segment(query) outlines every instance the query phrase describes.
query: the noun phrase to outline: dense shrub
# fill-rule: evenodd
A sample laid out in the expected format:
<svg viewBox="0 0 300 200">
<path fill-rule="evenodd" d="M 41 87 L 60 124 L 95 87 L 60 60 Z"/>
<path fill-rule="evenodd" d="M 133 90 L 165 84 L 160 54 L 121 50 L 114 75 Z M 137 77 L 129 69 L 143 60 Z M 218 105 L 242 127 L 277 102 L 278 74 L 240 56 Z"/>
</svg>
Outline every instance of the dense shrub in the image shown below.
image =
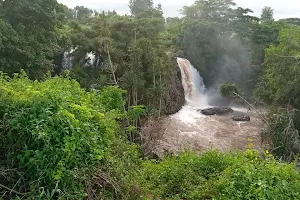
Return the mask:
<svg viewBox="0 0 300 200">
<path fill-rule="evenodd" d="M 299 124 L 300 114 L 298 109 L 279 108 L 273 107 L 272 109 L 269 109 L 268 121 L 268 125 L 263 133 L 263 137 L 267 142 L 271 141 L 270 149 L 272 154 L 274 155 L 279 159 L 286 160 L 284 161 L 290 162 L 295 159 L 300 152 L 300 135 L 299 137 L 300 123 Z"/>
<path fill-rule="evenodd" d="M 231 83 L 227 82 L 229 83 L 225 83 L 221 86 L 220 91 L 220 93 L 225 97 L 231 98 L 235 98 L 237 93 L 238 94 L 239 94 L 239 90 L 235 84 Z"/>
<path fill-rule="evenodd" d="M 187 199 L 191 200 L 208 199 L 255 199 L 259 200 L 280 199 L 300 199 L 300 176 L 294 164 L 286 164 L 275 160 L 270 154 L 266 153 L 261 156 L 258 151 L 248 150 L 244 153 L 231 153 L 227 154 L 216 151 L 209 151 L 201 156 L 194 153 L 185 153 L 179 156 L 168 158 L 159 163 L 149 161 L 144 164 L 144 180 L 148 190 L 153 192 L 157 196 L 166 199 Z"/>
<path fill-rule="evenodd" d="M 99 91 L 87 92 L 82 89 L 76 81 L 61 77 L 50 78 L 43 82 L 29 80 L 22 72 L 11 79 L 1 74 L 0 81 L 0 135 L 1 143 L 0 152 L 3 156 L 0 160 L 0 169 L 13 171 L 0 178 L 0 182 L 6 183 L 17 190 L 29 193 L 26 197 L 33 198 L 48 199 L 58 196 L 71 199 L 79 199 L 86 196 L 85 190 L 84 179 L 89 177 L 89 170 L 100 164 L 107 153 L 111 142 L 118 130 L 118 124 L 115 119 L 121 116 L 121 111 L 117 108 L 121 108 L 124 103 L 122 96 L 123 91 L 115 87 L 106 88 L 103 92 L 104 98 Z"/>
</svg>

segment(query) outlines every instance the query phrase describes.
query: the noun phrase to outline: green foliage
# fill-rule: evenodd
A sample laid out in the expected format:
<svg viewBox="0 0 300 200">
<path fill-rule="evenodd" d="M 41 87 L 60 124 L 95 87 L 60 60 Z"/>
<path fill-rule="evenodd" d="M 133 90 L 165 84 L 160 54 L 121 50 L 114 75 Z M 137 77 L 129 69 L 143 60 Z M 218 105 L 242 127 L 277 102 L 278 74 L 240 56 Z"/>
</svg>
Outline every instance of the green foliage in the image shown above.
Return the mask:
<svg viewBox="0 0 300 200">
<path fill-rule="evenodd" d="M 278 158 L 285 160 L 289 162 L 293 160 L 297 155 L 300 151 L 300 139 L 299 132 L 300 128 L 299 123 L 300 114 L 298 110 L 292 110 L 281 108 L 276 109 L 276 107 L 270 111 L 268 118 L 268 122 L 269 126 L 264 130 L 263 135 L 264 139 L 268 141 L 273 141 L 270 145 L 270 150 L 271 148 L 273 154 Z"/>
<path fill-rule="evenodd" d="M 197 68 L 204 79 L 205 83 L 209 86 L 212 85 L 213 80 L 217 78 L 217 74 L 213 72 L 215 72 L 217 67 L 214 62 L 218 58 L 217 51 L 219 50 L 217 41 L 215 42 L 218 36 L 218 31 L 217 27 L 210 23 L 206 22 L 200 22 L 192 21 L 186 24 L 184 28 L 183 39 L 182 41 L 184 50 L 188 58 L 194 65 Z"/>
<path fill-rule="evenodd" d="M 260 22 L 267 22 L 274 21 L 274 10 L 270 7 L 267 6 L 263 8 L 260 20 L 262 21 Z"/>
<path fill-rule="evenodd" d="M 83 23 L 86 23 L 91 16 L 92 18 L 93 12 L 93 10 L 85 7 L 83 6 L 76 6 L 73 10 L 73 14 L 75 18 L 79 21 Z"/>
<path fill-rule="evenodd" d="M 134 15 L 138 14 L 147 10 L 153 8 L 153 0 L 130 0 L 129 3 L 129 7 L 131 11 L 131 14 Z"/>
<path fill-rule="evenodd" d="M 139 119 L 144 113 L 145 115 L 145 107 L 143 106 L 131 106 L 128 111 L 128 117 L 130 121 L 135 121 Z"/>
<path fill-rule="evenodd" d="M 1 125 L 0 129 L 1 147 L 1 153 L 4 153 L 4 158 L 1 162 L 1 168 L 6 169 L 16 169 L 18 173 L 12 173 L 8 180 L 10 180 L 10 186 L 20 191 L 29 191 L 28 197 L 46 199 L 46 193 L 50 193 L 55 190 L 55 195 L 59 196 L 63 196 L 70 199 L 80 199 L 86 196 L 84 181 L 90 178 L 90 169 L 100 164 L 106 155 L 112 140 L 118 130 L 118 123 L 114 120 L 120 116 L 115 112 L 125 104 L 122 98 L 123 91 L 115 87 L 108 88 L 104 89 L 102 93 L 95 91 L 91 92 L 87 92 L 80 88 L 79 84 L 75 81 L 68 78 L 58 77 L 48 79 L 44 82 L 30 81 L 23 72 L 20 74 L 16 74 L 13 79 L 8 78 L 1 74 L 0 83 L 0 117 Z M 45 192 L 41 194 L 41 189 Z"/>
<path fill-rule="evenodd" d="M 266 153 L 263 159 L 258 152 L 253 150 L 248 150 L 244 153 L 234 153 L 226 154 L 211 150 L 201 156 L 192 153 L 188 153 L 178 156 L 167 158 L 158 164 L 154 162 L 147 162 L 143 165 L 145 169 L 145 181 L 149 184 L 147 188 L 159 197 L 166 199 L 189 199 L 193 200 L 206 199 L 283 199 L 296 199 L 300 198 L 299 185 L 300 187 L 300 176 L 294 164 L 287 164 L 276 161 L 270 154 Z"/>
<path fill-rule="evenodd" d="M 111 86 L 111 87 L 104 88 L 101 93 L 100 99 L 100 103 L 105 106 L 108 110 L 124 110 L 125 102 L 123 99 L 123 95 L 127 92 L 125 90 L 121 90 L 121 89 L 115 86 Z"/>
<path fill-rule="evenodd" d="M 265 53 L 265 49 L 269 47 L 271 46 L 269 45 L 276 45 L 280 44 L 278 39 L 280 30 L 286 27 L 285 23 L 280 22 L 276 22 L 268 21 L 260 24 L 252 24 L 252 28 L 253 32 L 251 35 L 250 39 L 251 43 L 250 42 L 251 50 L 251 59 L 253 64 L 256 65 L 261 65 L 264 61 Z"/>
<path fill-rule="evenodd" d="M 79 81 L 82 87 L 89 89 L 101 89 L 107 85 L 115 84 L 112 73 L 113 72 L 120 87 L 128 91 L 127 96 L 128 106 L 136 106 L 139 104 L 143 104 L 156 110 L 160 110 L 163 114 L 163 107 L 162 103 L 166 93 L 166 88 L 170 80 L 170 70 L 172 65 L 169 56 L 166 55 L 167 50 L 165 47 L 165 43 L 160 40 L 160 35 L 164 29 L 164 20 L 161 10 L 152 8 L 139 13 L 134 17 L 101 14 L 88 20 L 88 25 L 75 22 L 71 23 L 72 31 L 71 37 L 73 45 L 77 47 L 72 54 L 74 57 L 74 63 L 75 67 L 71 70 L 71 77 Z M 92 53 L 95 57 L 95 62 L 87 66 L 85 57 L 87 53 Z"/>
<path fill-rule="evenodd" d="M 288 18 L 284 19 L 277 20 L 280 21 L 285 22 L 285 23 L 293 25 L 300 26 L 300 19 L 298 18 Z"/>
<path fill-rule="evenodd" d="M 235 84 L 231 83 L 225 83 L 221 86 L 220 91 L 220 93 L 225 97 L 233 98 L 236 97 L 236 94 L 239 94 L 239 90 Z"/>
<path fill-rule="evenodd" d="M 264 134 L 265 138 L 273 143 L 271 145 L 274 150 L 272 152 L 278 157 L 288 161 L 294 158 L 295 154 L 299 153 L 300 149 L 299 142 L 299 133 L 300 127 L 298 122 L 300 117 L 298 111 L 300 107 L 299 90 L 300 79 L 299 78 L 299 56 L 300 28 L 296 26 L 287 26 L 280 31 L 279 40 L 279 45 L 271 45 L 265 52 L 265 60 L 263 66 L 263 71 L 254 93 L 254 97 L 258 100 L 268 104 L 273 109 L 270 109 L 268 119 L 268 127 Z"/>
<path fill-rule="evenodd" d="M 237 155 L 232 165 L 225 170 L 223 176 L 219 178 L 219 180 L 214 183 L 215 188 L 217 189 L 215 194 L 218 199 L 239 199 L 243 198 L 250 199 L 298 199 L 300 194 L 298 187 L 300 183 L 300 177 L 294 163 L 290 165 L 276 161 L 271 155 L 267 154 L 265 155 L 265 159 L 262 159 L 257 151 L 248 150 L 243 156 Z"/>
<path fill-rule="evenodd" d="M 184 23 L 183 24 L 183 19 L 177 17 L 173 18 L 170 18 L 170 17 L 166 19 L 167 23 L 165 28 L 165 32 L 161 33 L 161 37 L 165 40 L 167 41 L 168 47 L 169 49 L 174 50 L 180 49 L 180 38 L 182 34 Z"/>
<path fill-rule="evenodd" d="M 0 65 L 0 70 L 12 74 L 20 71 L 21 68 L 26 71 L 30 78 L 37 79 L 42 79 L 47 72 L 53 70 L 53 59 L 60 49 L 59 41 L 63 44 L 61 36 L 55 31 L 61 24 L 65 16 L 63 7 L 54 0 L 27 0 L 19 1 L 2 1 L 0 5 L 0 10 L 2 10 L 0 18 L 0 25 L 1 29 L 0 38 L 0 52 L 1 56 Z"/>
<path fill-rule="evenodd" d="M 201 157 L 196 154 L 192 153 L 188 153 L 175 157 L 165 158 L 162 163 L 158 164 L 154 162 L 150 161 L 144 163 L 143 165 L 144 169 L 143 173 L 146 181 L 150 183 L 150 191 L 155 191 L 155 194 L 160 197 L 175 199 L 175 197 L 182 198 L 189 198 L 189 193 L 205 183 L 210 177 L 217 176 L 220 172 L 224 170 L 230 162 L 230 159 L 226 158 L 227 156 L 216 151 L 210 151 Z"/>
<path fill-rule="evenodd" d="M 199 18 L 207 21 L 220 22 L 228 22 L 229 16 L 232 12 L 233 11 L 232 7 L 236 5 L 233 1 L 234 0 L 207 0 L 209 1 L 203 0 L 198 0 L 200 1 L 196 1 L 191 7 L 186 6 L 183 8 L 182 13 L 187 17 L 193 19 L 199 19 Z"/>
<path fill-rule="evenodd" d="M 138 145 L 132 144 L 127 141 L 123 139 L 116 138 L 112 143 L 109 150 L 107 155 L 100 166 L 94 170 L 94 176 L 93 180 L 90 180 L 90 188 L 94 191 L 90 193 L 89 198 L 103 199 L 108 200 L 125 199 L 132 200 L 143 199 L 139 197 L 142 197 L 143 191 L 137 181 L 140 175 L 140 168 L 142 161 L 141 157 L 141 153 Z"/>
<path fill-rule="evenodd" d="M 299 93 L 299 83 L 300 79 L 298 77 L 299 71 L 298 67 L 299 48 L 300 36 L 299 38 L 300 31 L 299 27 L 294 26 L 292 27 L 285 28 L 280 31 L 279 42 L 280 42 L 277 46 L 273 45 L 269 48 L 266 51 L 263 73 L 261 80 L 257 87 L 256 92 L 256 97 L 260 98 L 266 102 L 275 104 L 280 105 L 285 105 L 290 104 L 297 108 L 300 108 Z"/>
<path fill-rule="evenodd" d="M 109 82 L 109 75 L 106 73 L 101 73 L 101 71 L 97 68 L 89 67 L 77 66 L 72 69 L 71 68 L 70 75 L 71 77 L 80 83 L 81 87 L 82 87 L 89 90 L 92 89 L 101 89 L 105 87 Z"/>
</svg>

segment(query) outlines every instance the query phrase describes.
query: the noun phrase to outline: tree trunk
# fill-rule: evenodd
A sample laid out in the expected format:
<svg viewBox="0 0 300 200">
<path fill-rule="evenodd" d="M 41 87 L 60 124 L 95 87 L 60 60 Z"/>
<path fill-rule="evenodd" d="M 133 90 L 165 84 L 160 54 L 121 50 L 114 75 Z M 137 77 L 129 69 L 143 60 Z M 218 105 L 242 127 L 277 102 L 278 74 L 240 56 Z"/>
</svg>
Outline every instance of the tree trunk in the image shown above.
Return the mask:
<svg viewBox="0 0 300 200">
<path fill-rule="evenodd" d="M 128 111 L 131 105 L 131 91 L 129 91 L 128 94 Z"/>
<path fill-rule="evenodd" d="M 161 92 L 163 91 L 160 91 L 160 95 L 159 93 L 160 97 L 159 104 L 159 119 L 161 116 L 162 102 L 162 96 Z M 160 84 L 162 87 L 162 78 L 161 69 L 160 72 Z"/>
<path fill-rule="evenodd" d="M 138 104 L 138 91 L 136 89 L 136 97 L 135 106 L 139 105 Z"/>
<path fill-rule="evenodd" d="M 153 87 L 155 90 L 156 85 L 156 81 L 155 72 L 154 65 L 152 65 L 153 67 L 152 71 L 153 69 Z"/>
<path fill-rule="evenodd" d="M 108 45 L 107 46 L 107 52 L 108 56 L 111 69 L 112 74 L 114 79 L 115 85 L 118 85 L 117 80 L 115 74 L 115 73 L 111 59 L 110 53 Z"/>
<path fill-rule="evenodd" d="M 159 110 L 159 119 L 161 117 L 162 103 L 162 98 L 160 97 Z"/>
</svg>

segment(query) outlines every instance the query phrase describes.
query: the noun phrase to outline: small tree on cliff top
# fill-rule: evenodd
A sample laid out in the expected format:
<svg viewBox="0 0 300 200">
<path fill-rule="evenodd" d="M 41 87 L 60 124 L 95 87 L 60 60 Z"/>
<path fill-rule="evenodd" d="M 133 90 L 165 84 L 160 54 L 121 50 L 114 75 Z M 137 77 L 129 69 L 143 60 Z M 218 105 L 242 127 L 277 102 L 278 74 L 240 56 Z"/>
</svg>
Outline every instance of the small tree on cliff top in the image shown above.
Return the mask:
<svg viewBox="0 0 300 200">
<path fill-rule="evenodd" d="M 130 0 L 129 3 L 129 7 L 131 11 L 131 14 L 134 15 L 138 14 L 139 13 L 147 10 L 153 8 L 153 1 L 151 0 Z"/>
</svg>

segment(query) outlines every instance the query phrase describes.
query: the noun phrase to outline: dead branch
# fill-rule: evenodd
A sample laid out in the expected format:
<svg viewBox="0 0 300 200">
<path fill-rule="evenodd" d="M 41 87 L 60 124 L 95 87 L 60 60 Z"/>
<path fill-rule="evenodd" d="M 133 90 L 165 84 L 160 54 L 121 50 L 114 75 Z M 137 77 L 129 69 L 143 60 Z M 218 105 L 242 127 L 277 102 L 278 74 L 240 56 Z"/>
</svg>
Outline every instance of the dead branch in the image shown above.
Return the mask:
<svg viewBox="0 0 300 200">
<path fill-rule="evenodd" d="M 112 62 L 109 49 L 109 47 L 107 44 L 107 52 L 108 56 L 111 69 L 112 74 L 114 79 L 115 85 L 118 85 L 117 78 L 116 80 L 115 72 Z"/>
<path fill-rule="evenodd" d="M 295 56 L 278 56 L 281 58 L 290 58 L 296 60 L 300 60 L 300 58 L 299 58 Z"/>
<path fill-rule="evenodd" d="M 102 179 L 102 180 L 111 185 L 113 189 L 114 189 L 116 194 L 121 194 L 121 190 L 117 183 L 113 181 L 113 179 L 109 177 L 110 176 L 104 173 L 105 172 L 100 171 L 98 175 L 93 178 L 97 178 L 95 179 L 99 178 Z M 98 182 L 97 182 L 101 187 L 102 185 L 102 184 Z"/>
<path fill-rule="evenodd" d="M 167 125 L 163 134 L 164 135 L 165 135 L 168 128 L 172 120 L 171 117 Z"/>
<path fill-rule="evenodd" d="M 0 187 L 12 193 L 13 193 L 23 196 L 25 196 L 29 193 L 22 193 L 15 190 L 9 188 L 1 184 L 0 183 Z"/>
</svg>

